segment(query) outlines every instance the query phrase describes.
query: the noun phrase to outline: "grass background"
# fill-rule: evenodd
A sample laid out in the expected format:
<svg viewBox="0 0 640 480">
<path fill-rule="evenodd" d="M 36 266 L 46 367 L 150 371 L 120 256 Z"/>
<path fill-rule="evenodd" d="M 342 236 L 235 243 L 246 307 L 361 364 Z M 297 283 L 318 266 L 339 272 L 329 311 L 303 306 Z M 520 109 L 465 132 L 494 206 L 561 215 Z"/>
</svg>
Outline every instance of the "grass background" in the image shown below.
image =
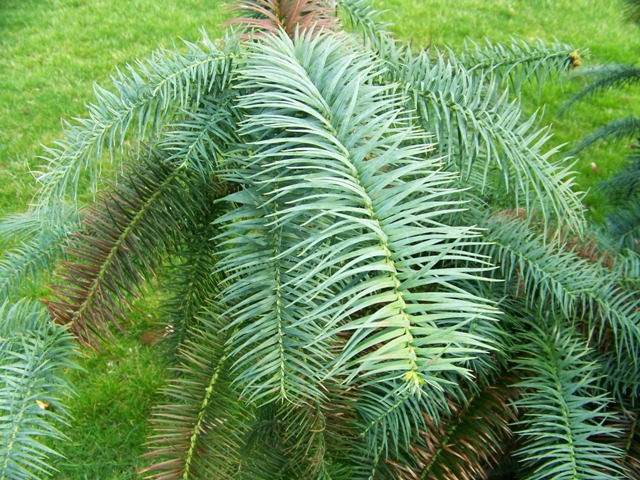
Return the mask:
<svg viewBox="0 0 640 480">
<path fill-rule="evenodd" d="M 37 167 L 42 144 L 51 144 L 60 136 L 62 119 L 83 116 L 92 97 L 93 81 L 107 87 L 115 70 L 146 56 L 154 49 L 180 42 L 180 38 L 197 42 L 202 27 L 214 39 L 222 30 L 221 24 L 228 15 L 219 0 L 0 0 L 0 214 L 26 209 L 33 191 L 33 172 Z M 636 62 L 640 51 L 640 28 L 625 15 L 624 0 L 375 0 L 375 5 L 384 12 L 381 19 L 391 23 L 390 30 L 417 48 L 448 45 L 459 51 L 467 37 L 508 42 L 511 36 L 528 40 L 559 40 L 592 52 L 585 63 Z M 136 469 L 145 464 L 138 456 L 144 451 L 145 421 L 163 378 L 162 350 L 140 343 L 140 335 L 152 322 L 154 309 L 146 303 L 138 309 L 134 330 L 100 353 L 82 351 L 84 372 L 74 373 L 79 395 L 71 407 L 76 420 L 67 433 L 72 441 L 57 446 L 65 456 L 56 463 L 60 479 L 135 479 Z M 560 82 L 549 82 L 539 93 L 537 87 L 524 91 L 524 108 L 529 114 L 544 106 L 543 123 L 554 123 L 555 144 L 572 143 L 608 121 L 634 113 L 640 114 L 640 89 L 617 92 L 575 105 L 567 114 L 558 115 L 558 108 L 581 84 L 581 80 L 565 78 Z M 577 181 L 581 188 L 587 188 L 618 169 L 624 156 L 624 145 L 600 144 L 576 160 Z M 597 194 L 585 199 L 597 217 L 599 213 Z M 599 175 L 590 168 L 591 161 L 598 165 Z"/>
<path fill-rule="evenodd" d="M 460 52 L 466 39 L 509 42 L 512 37 L 531 42 L 540 39 L 548 41 L 559 40 L 579 49 L 588 49 L 590 53 L 584 60 L 585 65 L 600 63 L 636 63 L 640 58 L 640 25 L 630 20 L 631 14 L 627 0 L 468 0 L 379 0 L 374 3 L 386 12 L 383 18 L 393 23 L 392 31 L 417 47 L 432 44 L 436 46 L 447 45 Z M 584 79 L 564 77 L 558 82 L 547 82 L 540 93 L 537 87 L 529 88 L 523 96 L 523 110 L 530 114 L 543 108 L 542 124 L 554 124 L 554 145 L 567 145 L 567 149 L 579 139 L 612 120 L 640 112 L 640 88 L 614 92 L 576 104 L 564 114 L 557 112 L 570 95 L 584 85 Z M 600 207 L 602 197 L 591 190 L 594 184 L 618 170 L 625 157 L 625 144 L 601 143 L 583 153 L 576 161 L 576 184 L 579 189 L 590 192 L 584 203 L 599 221 L 604 213 Z M 591 167 L 592 162 L 597 165 L 598 174 Z"/>
<path fill-rule="evenodd" d="M 222 31 L 221 24 L 227 14 L 219 0 L 166 0 L 159 2 L 149 0 L 0 0 L 0 121 L 0 213 L 24 208 L 33 193 L 33 175 L 29 172 L 39 164 L 36 158 L 42 152 L 41 145 L 49 145 L 61 134 L 61 120 L 85 115 L 85 105 L 92 100 L 94 82 L 106 87 L 116 70 L 145 57 L 155 49 L 181 43 L 179 39 L 198 40 L 202 27 L 214 38 Z"/>
</svg>

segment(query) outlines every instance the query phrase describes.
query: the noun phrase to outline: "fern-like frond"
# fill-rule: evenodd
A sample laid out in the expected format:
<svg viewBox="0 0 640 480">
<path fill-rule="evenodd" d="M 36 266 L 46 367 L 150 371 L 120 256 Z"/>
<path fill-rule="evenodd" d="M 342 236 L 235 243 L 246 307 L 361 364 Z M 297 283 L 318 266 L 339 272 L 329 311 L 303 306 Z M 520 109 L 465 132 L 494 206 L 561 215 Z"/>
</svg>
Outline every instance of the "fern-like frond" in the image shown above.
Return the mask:
<svg viewBox="0 0 640 480">
<path fill-rule="evenodd" d="M 345 463 L 345 458 L 358 440 L 350 429 L 352 422 L 352 413 L 343 396 L 336 397 L 333 390 L 326 395 L 332 400 L 324 405 L 314 404 L 298 405 L 270 403 L 257 409 L 256 418 L 245 438 L 245 445 L 242 451 L 243 462 L 233 478 L 237 480 L 289 480 L 303 478 L 309 478 L 321 480 L 354 480 L 349 463 Z"/>
<path fill-rule="evenodd" d="M 427 51 L 414 55 L 409 48 L 396 46 L 393 40 L 385 35 L 375 20 L 375 12 L 367 0 L 344 0 L 336 3 L 344 16 L 365 38 L 365 42 L 388 67 L 390 80 L 399 83 L 413 100 L 411 108 L 416 110 L 424 128 L 435 133 L 441 154 L 446 154 L 456 169 L 462 172 L 465 186 L 473 179 L 480 191 L 485 191 L 491 182 L 499 181 L 502 189 L 506 188 L 515 198 L 516 204 L 523 202 L 530 209 L 537 198 L 536 207 L 567 222 L 577 231 L 581 230 L 583 222 L 580 198 L 569 186 L 570 166 L 561 161 L 550 161 L 557 149 L 544 150 L 544 145 L 550 137 L 549 129 L 538 129 L 536 115 L 523 121 L 521 111 L 501 85 L 506 77 L 519 88 L 526 81 L 536 79 L 541 82 L 548 76 L 577 61 L 577 53 L 568 46 L 557 42 L 551 45 L 514 42 L 509 46 L 501 44 L 488 44 L 484 47 L 474 44 L 476 50 L 458 57 L 450 51 L 446 54 L 437 51 L 435 59 L 431 59 Z M 481 174 L 472 174 L 472 168 L 477 168 Z"/>
<path fill-rule="evenodd" d="M 606 231 L 619 248 L 633 251 L 638 249 L 638 240 L 640 236 L 640 146 L 634 143 L 631 147 L 630 153 L 621 171 L 610 178 L 600 182 L 595 186 L 607 199 L 607 203 L 611 208 L 605 220 Z M 625 273 L 622 278 L 628 278 Z M 637 272 L 634 276 L 638 278 Z M 636 125 L 640 127 L 640 122 Z"/>
<path fill-rule="evenodd" d="M 493 42 L 487 40 L 481 44 L 468 38 L 462 53 L 459 54 L 448 48 L 442 54 L 448 57 L 452 63 L 458 63 L 469 72 L 477 75 L 489 84 L 495 80 L 498 84 L 505 85 L 508 81 L 516 93 L 520 91 L 522 86 L 528 82 L 541 84 L 550 77 L 558 75 L 569 68 L 575 68 L 581 64 L 581 57 L 588 51 L 579 51 L 566 44 L 559 41 L 548 43 L 539 40 L 532 43 L 519 39 L 512 39 L 511 43 Z M 347 28 L 361 35 L 368 46 L 385 58 L 389 48 L 394 42 L 385 30 L 385 25 L 379 21 L 380 11 L 376 10 L 371 0 L 337 0 L 336 4 Z M 436 58 L 442 53 L 436 52 Z"/>
<path fill-rule="evenodd" d="M 619 247 L 631 250 L 637 250 L 639 246 L 638 241 L 640 238 L 640 199 L 634 198 L 629 200 L 624 204 L 619 206 L 610 212 L 606 218 L 606 226 L 608 234 L 616 241 Z"/>
<path fill-rule="evenodd" d="M 67 236 L 77 227 L 79 220 L 77 214 L 63 207 L 55 211 L 40 212 L 31 211 L 19 216 L 5 219 L 0 228 L 0 235 L 4 234 L 4 240 L 13 247 L 5 251 L 0 259 L 0 303 L 20 294 L 21 289 L 27 285 L 31 287 L 38 286 L 46 279 L 53 269 L 55 264 L 63 254 L 62 244 Z"/>
<path fill-rule="evenodd" d="M 581 302 L 603 283 L 603 277 L 608 273 L 601 265 L 592 264 L 571 251 L 565 251 L 562 244 L 548 241 L 533 229 L 529 222 L 510 217 L 499 212 L 492 217 L 479 216 L 479 224 L 486 229 L 487 243 L 482 246 L 482 252 L 491 257 L 498 270 L 494 271 L 498 278 L 503 279 L 504 293 L 521 297 L 533 308 L 547 308 L 552 305 L 559 309 L 567 318 L 572 318 L 581 306 Z"/>
<path fill-rule="evenodd" d="M 157 463 L 143 471 L 151 478 L 185 478 L 253 480 L 308 478 L 332 480 L 353 480 L 345 458 L 357 440 L 350 427 L 353 408 L 334 392 L 326 392 L 332 401 L 324 405 L 301 405 L 291 408 L 290 404 L 270 404 L 257 409 L 246 404 L 231 381 L 229 354 L 228 335 L 220 332 L 221 322 L 206 317 L 209 313 L 202 316 L 199 324 L 188 336 L 180 351 L 181 365 L 174 369 L 178 377 L 164 390 L 165 403 L 154 411 L 152 421 L 155 432 L 150 441 L 152 451 L 144 456 L 156 459 Z"/>
<path fill-rule="evenodd" d="M 621 249 L 616 256 L 612 266 L 616 272 L 621 283 L 631 285 L 636 288 L 640 288 L 640 254 L 633 250 L 625 249 Z"/>
<path fill-rule="evenodd" d="M 540 40 L 530 43 L 520 39 L 513 39 L 509 44 L 499 42 L 493 43 L 487 40 L 482 45 L 472 40 L 467 40 L 462 54 L 456 55 L 453 51 L 449 51 L 450 57 L 458 59 L 470 72 L 479 73 L 484 77 L 488 79 L 495 77 L 498 83 L 503 84 L 509 83 L 513 88 L 515 92 L 520 92 L 522 86 L 527 82 L 536 83 L 541 86 L 549 77 L 558 75 L 563 71 L 580 65 L 580 56 L 586 53 L 575 50 L 570 46 L 559 41 L 547 43 Z"/>
<path fill-rule="evenodd" d="M 354 480 L 349 459 L 359 441 L 355 430 L 355 402 L 356 394 L 336 385 L 330 385 L 326 392 L 327 400 L 325 404 L 303 405 L 293 409 L 284 407 L 276 417 L 280 425 L 279 443 L 282 451 L 286 453 L 288 461 L 286 478 L 307 478 L 333 480 Z"/>
<path fill-rule="evenodd" d="M 60 245 L 67 234 L 60 232 L 60 236 L 47 237 L 26 242 L 8 252 L 0 259 L 0 303 L 19 295 L 22 287 L 41 284 L 43 280 L 53 269 L 55 263 L 64 251 Z"/>
<path fill-rule="evenodd" d="M 509 440 L 513 437 L 509 424 L 517 419 L 513 402 L 516 396 L 516 390 L 510 387 L 510 381 L 503 380 L 495 385 L 482 388 L 477 393 L 470 395 L 465 404 L 460 405 L 449 402 L 450 415 L 435 423 L 430 417 L 426 418 L 427 428 L 421 431 L 418 440 L 413 442 L 409 449 L 388 462 L 390 469 L 395 473 L 389 478 L 412 480 L 432 479 L 451 480 L 474 480 L 487 478 L 486 472 L 496 465 L 504 455 L 504 451 Z"/>
<path fill-rule="evenodd" d="M 607 179 L 597 183 L 596 188 L 607 196 L 609 202 L 614 206 L 624 206 L 625 202 L 630 201 L 640 194 L 640 144 L 632 143 L 629 154 L 625 160 L 620 172 Z"/>
<path fill-rule="evenodd" d="M 640 394 L 640 372 L 636 362 L 628 357 L 620 358 L 612 351 L 597 351 L 593 353 L 594 360 L 600 365 L 603 376 L 598 383 L 621 405 L 629 404 L 631 408 L 638 406 L 638 398 Z"/>
<path fill-rule="evenodd" d="M 164 318 L 170 319 L 170 333 L 166 338 L 173 348 L 178 348 L 189 336 L 189 331 L 197 331 L 196 327 L 199 323 L 199 319 L 223 288 L 225 280 L 221 275 L 214 274 L 218 258 L 217 245 L 212 239 L 220 233 L 213 223 L 221 214 L 221 203 L 216 201 L 224 195 L 223 186 L 212 185 L 202 193 L 202 197 L 199 199 L 200 209 L 198 216 L 182 233 L 181 247 L 170 256 L 171 266 L 167 268 L 166 278 L 162 278 L 163 289 L 170 292 L 170 296 L 161 307 Z"/>
<path fill-rule="evenodd" d="M 393 42 L 386 32 L 386 25 L 380 19 L 381 12 L 375 9 L 371 0 L 336 0 L 335 3 L 343 21 L 345 28 L 349 29 L 362 36 L 366 44 L 375 50 L 380 50 L 387 42 Z"/>
<path fill-rule="evenodd" d="M 617 462 L 623 452 L 613 446 L 596 440 L 598 436 L 615 436 L 617 431 L 604 425 L 611 415 L 605 412 L 608 401 L 605 396 L 597 391 L 596 382 L 598 374 L 596 365 L 588 360 L 588 347 L 578 339 L 573 329 L 547 325 L 545 319 L 533 319 L 526 323 L 526 331 L 517 332 L 521 339 L 518 356 L 513 359 L 523 378 L 517 385 L 521 392 L 521 397 L 516 404 L 524 413 L 517 432 L 524 444 L 514 453 L 521 461 L 527 480 L 588 478 L 609 479 L 623 479 L 623 471 Z"/>
<path fill-rule="evenodd" d="M 198 174 L 201 178 L 206 179 L 217 174 L 225 154 L 231 147 L 240 141 L 237 136 L 237 116 L 234 111 L 235 91 L 223 91 L 214 96 L 210 95 L 201 99 L 196 110 L 183 112 L 183 118 L 178 122 L 169 124 L 158 141 L 156 149 L 164 154 L 166 163 L 191 170 Z"/>
<path fill-rule="evenodd" d="M 241 449 L 244 444 L 243 436 L 248 432 L 254 415 L 232 384 L 232 378 L 229 374 L 229 348 L 224 346 L 228 335 L 221 334 L 216 314 L 209 313 L 210 319 L 203 315 L 199 324 L 182 345 L 179 355 L 181 361 L 179 366 L 173 369 L 176 376 L 163 391 L 163 403 L 152 412 L 152 434 L 149 441 L 151 451 L 144 456 L 154 459 L 155 463 L 142 471 L 147 478 L 168 480 L 173 479 L 221 479 L 234 478 L 242 462 Z"/>
<path fill-rule="evenodd" d="M 461 172 L 461 184 L 468 185 L 467 181 L 473 181 L 472 186 L 483 192 L 492 186 L 510 192 L 512 206 L 525 206 L 529 212 L 539 208 L 545 217 L 560 219 L 573 230 L 581 231 L 583 227 L 581 196 L 569 187 L 570 166 L 561 160 L 555 162 L 550 159 L 559 149 L 545 150 L 545 145 L 551 135 L 548 128 L 538 128 L 535 115 L 525 121 L 517 103 L 510 100 L 508 93 L 494 80 L 488 83 L 485 77 L 471 73 L 458 62 L 447 60 L 441 53 L 433 62 L 424 51 L 416 56 L 406 49 L 402 52 L 389 52 L 387 60 L 391 80 L 399 82 L 409 96 L 423 127 L 436 135 L 440 152 L 453 168 Z"/>
<path fill-rule="evenodd" d="M 485 221 L 479 215 L 480 225 L 487 228 L 486 236 L 488 243 L 483 246 L 480 252 L 489 256 L 499 268 L 496 272 L 504 281 L 505 294 L 520 297 L 532 310 L 549 311 L 554 310 L 569 322 L 584 319 L 586 332 L 597 342 L 605 342 L 609 335 L 613 335 L 616 354 L 636 362 L 640 344 L 639 314 L 634 307 L 636 295 L 633 290 L 619 285 L 615 272 L 580 256 L 576 251 L 568 250 L 563 242 L 548 242 L 538 234 L 530 231 L 528 224 L 499 214 Z"/>
<path fill-rule="evenodd" d="M 54 286 L 55 298 L 47 303 L 56 322 L 70 325 L 79 338 L 87 342 L 96 342 L 96 332 L 108 333 L 110 323 L 119 327 L 120 306 L 126 303 L 126 294 L 134 294 L 161 263 L 163 255 L 180 245 L 180 232 L 194 222 L 202 198 L 201 191 L 207 183 L 186 175 L 187 167 L 167 165 L 161 160 L 155 158 L 142 161 L 132 166 L 120 183 L 93 206 L 86 215 L 79 233 L 75 234 L 66 248 L 70 258 L 58 274 L 63 283 Z"/>
<path fill-rule="evenodd" d="M 20 213 L 8 215 L 0 220 L 0 248 L 5 249 L 9 248 L 23 242 L 31 240 L 40 235 L 46 235 L 64 228 L 70 229 L 78 220 L 78 216 L 76 211 L 62 204 L 58 204 L 48 209 L 29 210 Z"/>
<path fill-rule="evenodd" d="M 465 395 L 459 385 L 452 381 L 446 388 L 438 388 L 427 385 L 422 386 L 421 395 L 417 395 L 401 381 L 396 380 L 373 384 L 359 390 L 360 394 L 357 405 L 358 416 L 357 425 L 360 435 L 364 440 L 350 460 L 354 466 L 354 478 L 361 479 L 377 478 L 389 469 L 385 463 L 391 459 L 396 458 L 410 447 L 419 431 L 426 431 L 429 427 L 428 420 L 432 419 L 435 424 L 449 414 L 449 400 L 454 399 L 460 402 L 465 402 Z"/>
<path fill-rule="evenodd" d="M 277 224 L 273 229 L 268 227 L 269 219 L 262 216 L 272 214 L 273 210 L 261 208 L 263 200 L 248 189 L 228 197 L 238 208 L 231 214 L 220 219 L 224 222 L 229 221 L 229 231 L 225 233 L 224 249 L 219 265 L 219 272 L 225 272 L 229 283 L 221 296 L 230 307 L 226 314 L 234 319 L 232 324 L 237 330 L 231 341 L 236 347 L 231 353 L 238 380 L 244 387 L 243 395 L 255 402 L 268 402 L 278 399 L 294 403 L 304 403 L 307 399 L 318 400 L 323 398 L 319 380 L 324 364 L 331 358 L 324 344 L 313 344 L 321 328 L 313 321 L 306 321 L 310 312 L 309 305 L 296 302 L 295 289 L 291 287 L 297 276 L 290 273 L 296 264 L 280 255 L 292 245 L 292 235 L 284 235 Z"/>
<path fill-rule="evenodd" d="M 505 303 L 505 298 L 501 289 L 502 281 L 489 281 L 479 282 L 470 280 L 457 283 L 458 287 L 465 291 L 491 302 L 500 312 L 496 319 L 491 321 L 481 318 L 475 319 L 462 328 L 468 333 L 485 339 L 494 346 L 493 350 L 476 354 L 465 362 L 465 367 L 472 371 L 476 385 L 495 385 L 502 376 L 507 366 L 509 348 L 512 341 L 510 327 L 512 322 L 509 316 L 511 310 L 500 305 Z M 490 274 L 484 278 L 491 280 Z"/>
<path fill-rule="evenodd" d="M 293 392 L 317 397 L 319 375 L 346 376 L 344 381 L 400 379 L 419 392 L 423 382 L 438 384 L 442 371 L 467 374 L 458 364 L 473 353 L 491 348 L 482 339 L 459 331 L 463 324 L 493 312 L 484 302 L 452 286 L 457 279 L 474 278 L 482 269 L 481 259 L 465 252 L 465 243 L 476 241 L 473 229 L 442 224 L 443 214 L 460 209 L 450 175 L 440 170 L 439 162 L 426 156 L 431 147 L 423 133 L 410 127 L 399 99 L 386 87 L 371 84 L 382 73 L 379 65 L 347 40 L 326 37 L 286 39 L 279 36 L 254 47 L 242 72 L 240 87 L 248 92 L 240 105 L 248 112 L 242 133 L 252 140 L 253 156 L 239 159 L 243 168 L 232 175 L 245 189 L 229 199 L 246 207 L 242 213 L 235 212 L 227 217 L 230 241 L 224 268 L 233 272 L 234 283 L 225 297 L 233 296 L 233 311 L 239 332 L 234 339 L 242 368 L 241 381 L 285 398 Z M 342 334 L 350 337 L 330 373 L 325 370 L 331 338 Z M 465 259 L 474 267 L 449 268 L 448 260 Z"/>
<path fill-rule="evenodd" d="M 75 367 L 72 338 L 61 328 L 55 327 L 50 321 L 45 308 L 39 303 L 28 301 L 21 301 L 13 305 L 4 303 L 0 310 L 0 479 L 39 479 L 53 474 L 54 470 L 50 463 L 51 457 L 59 455 L 46 444 L 52 439 L 64 439 L 66 435 L 59 429 L 68 423 L 68 414 L 65 402 L 74 392 L 66 374 Z"/>
<path fill-rule="evenodd" d="M 47 150 L 44 159 L 46 163 L 37 180 L 42 184 L 37 199 L 38 204 L 44 206 L 56 204 L 70 188 L 74 199 L 81 170 L 89 169 L 92 187 L 96 187 L 99 174 L 100 159 L 105 146 L 113 158 L 121 150 L 129 131 L 134 127 L 133 134 L 138 143 L 152 139 L 169 120 L 182 109 L 189 109 L 193 104 L 197 105 L 202 97 L 210 93 L 224 91 L 228 86 L 238 49 L 238 40 L 230 34 L 219 46 L 205 38 L 202 45 L 187 43 L 187 52 L 171 51 L 160 51 L 153 54 L 147 63 L 139 62 L 135 67 L 129 67 L 127 73 L 119 73 L 114 80 L 115 94 L 100 87 L 95 86 L 96 102 L 89 106 L 89 117 L 66 125 L 65 137 Z"/>
</svg>

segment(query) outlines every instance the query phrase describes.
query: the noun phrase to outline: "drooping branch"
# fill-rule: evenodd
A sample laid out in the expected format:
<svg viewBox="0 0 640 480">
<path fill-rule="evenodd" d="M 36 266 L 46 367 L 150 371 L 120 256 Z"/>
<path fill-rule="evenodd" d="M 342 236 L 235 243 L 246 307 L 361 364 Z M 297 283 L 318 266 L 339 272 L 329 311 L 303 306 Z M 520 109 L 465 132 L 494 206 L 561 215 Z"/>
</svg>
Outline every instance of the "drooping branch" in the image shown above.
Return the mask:
<svg viewBox="0 0 640 480">
<path fill-rule="evenodd" d="M 401 456 L 387 462 L 395 473 L 394 478 L 410 480 L 436 479 L 449 480 L 472 480 L 486 477 L 486 472 L 496 465 L 504 455 L 504 451 L 513 435 L 509 425 L 518 418 L 513 403 L 518 392 L 509 385 L 515 382 L 504 379 L 495 385 L 486 387 L 469 396 L 466 404 L 458 405 L 449 401 L 450 414 L 439 422 L 426 416 L 426 428 L 420 432 L 420 438 Z"/>
<path fill-rule="evenodd" d="M 70 326 L 80 339 L 87 342 L 95 342 L 97 332 L 108 335 L 111 324 L 120 327 L 118 320 L 121 315 L 121 307 L 129 294 L 135 294 L 146 279 L 154 275 L 164 256 L 180 243 L 180 233 L 184 225 L 192 224 L 198 216 L 198 199 L 203 186 L 198 179 L 187 177 L 184 166 L 173 167 L 149 160 L 134 166 L 122 182 L 88 211 L 80 231 L 73 236 L 67 247 L 69 259 L 58 274 L 63 283 L 54 286 L 55 298 L 47 302 L 55 322 Z"/>
<path fill-rule="evenodd" d="M 232 36 L 228 36 L 220 49 L 205 37 L 204 46 L 187 43 L 188 50 L 186 54 L 176 52 L 162 51 L 155 53 L 147 63 L 138 62 L 137 68 L 129 67 L 128 75 L 121 72 L 114 80 L 116 94 L 99 87 L 95 88 L 96 102 L 89 106 L 89 118 L 78 120 L 76 124 L 67 124 L 65 138 L 57 142 L 55 147 L 47 150 L 44 159 L 46 163 L 38 178 L 41 187 L 37 199 L 38 206 L 45 207 L 58 203 L 71 190 L 71 196 L 75 200 L 82 170 L 89 170 L 92 188 L 96 188 L 99 175 L 99 162 L 105 147 L 112 159 L 123 146 L 132 125 L 137 127 L 132 134 L 140 146 L 145 140 L 152 140 L 166 122 L 182 109 L 186 109 L 193 103 L 198 104 L 202 96 L 215 92 L 223 91 L 228 87 L 238 48 L 238 40 Z"/>
<path fill-rule="evenodd" d="M 556 478 L 587 478 L 620 479 L 623 472 L 617 461 L 622 452 L 613 445 L 598 441 L 598 436 L 614 436 L 618 433 L 604 423 L 611 416 L 606 412 L 607 398 L 595 389 L 595 365 L 587 359 L 588 349 L 585 343 L 577 338 L 572 329 L 557 326 L 557 324 L 545 325 L 545 320 L 538 319 L 527 322 L 527 331 L 518 332 L 528 341 L 519 345 L 521 356 L 513 359 L 523 379 L 517 385 L 522 392 L 516 406 L 525 410 L 518 433 L 524 443 L 515 453 L 532 480 Z"/>
<path fill-rule="evenodd" d="M 61 429 L 70 420 L 66 401 L 74 392 L 66 373 L 71 369 L 78 368 L 73 359 L 74 344 L 70 335 L 62 329 L 52 325 L 44 307 L 39 302 L 21 301 L 11 306 L 4 302 L 0 309 L 0 419 L 0 478 L 15 478 L 36 479 L 54 473 L 48 459 L 53 455 L 59 455 L 50 447 L 50 440 L 63 440 L 65 436 Z"/>
<path fill-rule="evenodd" d="M 183 343 L 179 355 L 182 364 L 173 371 L 178 374 L 163 391 L 163 402 L 151 413 L 153 433 L 149 439 L 150 452 L 144 456 L 154 459 L 155 463 L 141 472 L 151 479 L 179 479 L 188 480 L 220 478 L 231 478 L 243 462 L 240 453 L 244 443 L 243 436 L 247 433 L 254 415 L 233 387 L 229 374 L 228 349 L 224 344 L 227 336 L 221 335 L 215 315 L 202 319 L 201 324 L 188 334 L 189 340 Z"/>
</svg>

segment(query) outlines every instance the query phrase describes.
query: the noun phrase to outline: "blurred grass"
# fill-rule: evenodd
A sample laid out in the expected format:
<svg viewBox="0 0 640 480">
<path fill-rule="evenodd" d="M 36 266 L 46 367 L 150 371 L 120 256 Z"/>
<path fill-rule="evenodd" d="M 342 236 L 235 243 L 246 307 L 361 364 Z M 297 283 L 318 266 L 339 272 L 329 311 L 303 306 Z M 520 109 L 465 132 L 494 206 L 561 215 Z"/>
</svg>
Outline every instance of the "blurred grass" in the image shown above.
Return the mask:
<svg viewBox="0 0 640 480">
<path fill-rule="evenodd" d="M 60 134 L 61 119 L 83 116 L 92 97 L 93 82 L 109 87 L 109 77 L 127 64 L 148 56 L 152 50 L 180 42 L 179 38 L 197 42 L 202 26 L 213 39 L 222 31 L 221 24 L 227 14 L 220 0 L 126 0 L 0 0 L 0 189 L 0 214 L 25 209 L 33 192 L 33 178 L 29 170 L 37 167 L 42 144 L 51 144 Z M 393 23 L 391 31 L 417 48 L 448 45 L 459 51 L 467 37 L 507 42 L 513 36 L 527 40 L 556 39 L 593 52 L 585 63 L 636 62 L 640 51 L 640 27 L 624 18 L 624 0 L 493 0 L 375 0 L 376 7 L 385 10 L 382 19 Z M 141 305 L 131 332 L 99 352 L 82 350 L 84 372 L 73 375 L 80 394 L 71 406 L 76 420 L 68 432 L 71 441 L 58 446 L 66 458 L 57 462 L 61 479 L 133 479 L 144 461 L 139 459 L 146 432 L 146 419 L 162 381 L 164 365 L 162 348 L 141 345 L 139 335 L 150 325 L 149 306 Z M 569 94 L 581 86 L 581 81 L 565 78 L 560 82 L 549 82 L 539 94 L 536 86 L 523 95 L 524 108 L 529 114 L 545 104 L 543 123 L 554 123 L 555 144 L 572 143 L 608 121 L 633 113 L 640 114 L 640 92 L 632 90 L 610 94 L 578 104 L 563 116 L 556 113 Z M 618 168 L 624 156 L 624 145 L 601 144 L 577 158 L 578 185 L 586 189 Z M 586 199 L 596 211 L 599 201 L 596 194 Z M 590 167 L 591 161 L 598 165 L 599 176 Z"/>
</svg>

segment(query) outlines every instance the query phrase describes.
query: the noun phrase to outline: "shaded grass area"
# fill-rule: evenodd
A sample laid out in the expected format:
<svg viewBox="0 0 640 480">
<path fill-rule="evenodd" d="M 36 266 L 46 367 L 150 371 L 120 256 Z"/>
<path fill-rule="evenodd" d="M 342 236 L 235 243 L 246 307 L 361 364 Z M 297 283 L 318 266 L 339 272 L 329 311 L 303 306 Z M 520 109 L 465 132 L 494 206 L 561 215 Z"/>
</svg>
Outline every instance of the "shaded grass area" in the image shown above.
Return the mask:
<svg viewBox="0 0 640 480">
<path fill-rule="evenodd" d="M 137 470 L 145 466 L 145 461 L 141 456 L 145 451 L 144 443 L 148 434 L 146 422 L 159 389 L 163 385 L 164 365 L 161 346 L 152 347 L 140 344 L 136 334 L 129 334 L 108 345 L 99 352 L 84 351 L 80 364 L 84 371 L 71 375 L 79 394 L 70 406 L 74 420 L 72 426 L 67 433 L 69 441 L 57 445 L 58 451 L 66 457 L 53 462 L 59 473 L 54 477 L 61 479 L 120 480 L 138 478 Z"/>
<path fill-rule="evenodd" d="M 219 0 L 127 0 L 4 0 L 0 2 L 0 184 L 0 213 L 24 210 L 33 192 L 33 169 L 37 168 L 41 144 L 51 144 L 60 134 L 60 119 L 84 115 L 86 103 L 91 102 L 93 81 L 108 87 L 110 75 L 137 58 L 146 58 L 152 50 L 182 38 L 197 41 L 202 26 L 213 39 L 221 32 L 221 23 L 227 15 Z M 376 0 L 375 4 L 386 11 L 381 18 L 394 24 L 392 31 L 418 48 L 447 44 L 459 50 L 468 36 L 478 40 L 509 41 L 511 35 L 528 40 L 557 39 L 592 51 L 589 63 L 636 62 L 640 48 L 638 25 L 624 19 L 623 1 L 567 0 L 456 0 Z M 56 446 L 67 457 L 56 462 L 62 479 L 137 479 L 136 470 L 145 464 L 139 457 L 144 450 L 147 416 L 162 384 L 165 365 L 161 346 L 149 347 L 140 343 L 140 333 L 150 326 L 148 317 L 139 315 L 131 332 L 99 352 L 82 350 L 84 372 L 73 373 L 79 394 L 70 407 L 76 420 L 67 433 L 71 441 Z M 576 105 L 562 116 L 557 111 L 571 93 L 580 87 L 581 81 L 564 78 L 561 83 L 551 82 L 539 92 L 536 86 L 527 90 L 522 99 L 529 114 L 545 104 L 542 123 L 554 123 L 555 144 L 571 144 L 600 125 L 633 112 L 640 113 L 640 92 L 632 91 L 610 94 Z M 601 144 L 577 158 L 578 183 L 585 189 L 617 170 L 624 155 L 624 145 Z M 600 200 L 592 194 L 587 201 L 595 208 Z M 598 175 L 591 169 L 591 162 L 598 164 Z"/>
</svg>

